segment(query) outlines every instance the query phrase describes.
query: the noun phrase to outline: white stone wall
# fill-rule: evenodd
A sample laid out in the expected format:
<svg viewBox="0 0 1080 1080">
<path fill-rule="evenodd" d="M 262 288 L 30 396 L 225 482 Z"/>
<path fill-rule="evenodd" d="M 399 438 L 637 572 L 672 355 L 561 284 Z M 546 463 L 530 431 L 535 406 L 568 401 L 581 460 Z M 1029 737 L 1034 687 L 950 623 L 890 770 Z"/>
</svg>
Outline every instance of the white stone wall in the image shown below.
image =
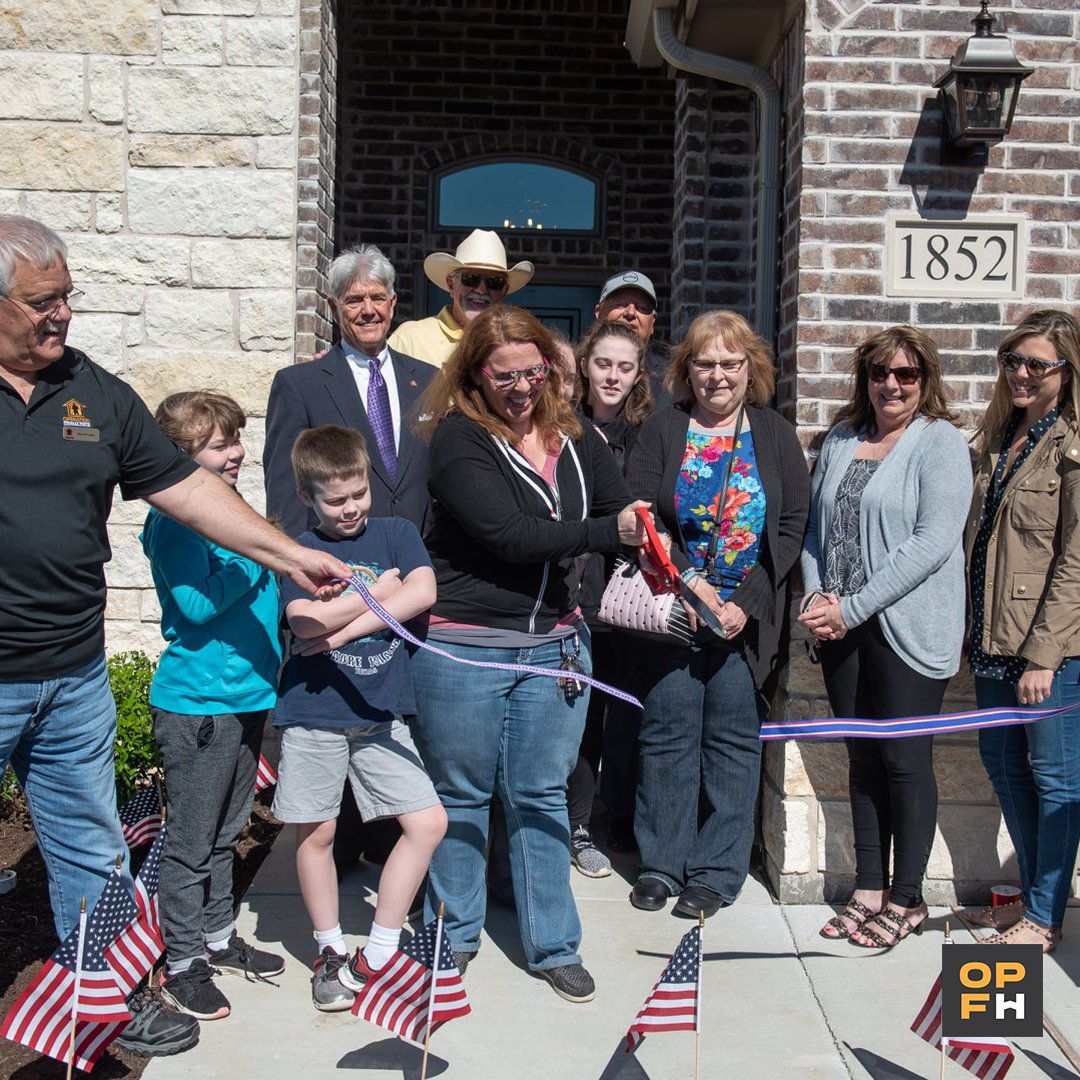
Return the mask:
<svg viewBox="0 0 1080 1080">
<path fill-rule="evenodd" d="M 248 465 L 240 487 L 255 507 L 263 508 L 260 461 L 266 397 L 274 371 L 293 360 L 296 268 L 299 42 L 298 0 L 36 0 L 0 6 L 0 211 L 36 216 L 59 231 L 70 245 L 69 264 L 75 286 L 87 294 L 74 315 L 69 342 L 133 385 L 151 408 L 172 391 L 208 386 L 232 394 L 248 412 Z M 108 567 L 107 643 L 112 651 L 138 647 L 155 656 L 161 647 L 156 599 L 137 537 L 147 507 L 117 503 L 109 525 L 115 555 Z"/>
</svg>

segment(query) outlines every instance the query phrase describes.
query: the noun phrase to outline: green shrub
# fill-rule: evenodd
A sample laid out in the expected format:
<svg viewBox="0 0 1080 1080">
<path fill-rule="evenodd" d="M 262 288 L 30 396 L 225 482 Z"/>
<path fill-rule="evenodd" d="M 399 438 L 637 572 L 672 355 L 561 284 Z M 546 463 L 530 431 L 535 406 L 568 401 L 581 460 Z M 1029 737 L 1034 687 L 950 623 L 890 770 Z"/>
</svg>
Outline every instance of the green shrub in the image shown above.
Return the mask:
<svg viewBox="0 0 1080 1080">
<path fill-rule="evenodd" d="M 118 799 L 121 805 L 149 782 L 162 777 L 162 761 L 153 730 L 149 701 L 149 693 L 155 665 L 144 653 L 132 651 L 115 654 L 108 661 L 108 673 L 117 711 L 117 734 L 115 746 L 116 780 Z"/>
<path fill-rule="evenodd" d="M 15 798 L 20 789 L 13 770 L 8 766 L 0 779 L 0 802 L 7 802 Z"/>
</svg>

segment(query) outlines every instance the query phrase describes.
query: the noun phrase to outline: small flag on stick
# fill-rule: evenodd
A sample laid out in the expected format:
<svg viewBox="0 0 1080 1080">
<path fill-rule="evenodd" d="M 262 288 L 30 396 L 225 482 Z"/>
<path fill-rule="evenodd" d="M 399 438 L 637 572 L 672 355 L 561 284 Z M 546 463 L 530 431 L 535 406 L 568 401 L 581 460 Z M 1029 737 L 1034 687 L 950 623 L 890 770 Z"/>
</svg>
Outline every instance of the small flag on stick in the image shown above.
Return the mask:
<svg viewBox="0 0 1080 1080">
<path fill-rule="evenodd" d="M 85 935 L 81 937 L 78 929 L 73 930 L 18 999 L 0 1025 L 0 1035 L 62 1062 L 68 1061 L 71 1048 L 71 1023 L 74 1012 L 77 1021 L 74 1050 L 74 1065 L 88 1071 L 94 1063 L 88 1055 L 83 1031 L 99 1031 L 102 1025 L 123 1025 L 132 1017 L 125 1004 L 126 996 L 105 958 L 105 950 L 138 911 L 118 868 L 111 873 L 104 890 L 86 923 Z"/>
<path fill-rule="evenodd" d="M 129 849 L 133 851 L 154 840 L 160 831 L 162 820 L 160 791 L 155 787 L 149 787 L 140 791 L 119 810 L 119 816 L 124 837 Z"/>
<path fill-rule="evenodd" d="M 427 1023 L 432 1033 L 449 1020 L 468 1014 L 471 1010 L 465 989 L 446 938 L 438 934 L 439 922 L 433 920 L 395 953 L 391 959 L 359 992 L 352 1006 L 353 1015 L 377 1025 L 407 1040 L 422 1044 Z M 439 945 L 436 964 L 436 941 Z"/>
<path fill-rule="evenodd" d="M 981 1080 L 1000 1080 L 1006 1075 L 1014 1060 L 1014 1053 L 1010 1044 L 1004 1039 L 987 1037 L 958 1039 L 951 1037 L 945 1040 L 944 1053 L 955 1062 Z M 942 1000 L 940 975 L 935 982 L 922 1008 L 911 1026 L 911 1030 L 940 1051 L 942 1047 L 941 1024 Z"/>
<path fill-rule="evenodd" d="M 700 1008 L 700 979 L 702 944 L 702 933 L 700 923 L 684 936 L 627 1032 L 627 1053 L 636 1050 L 646 1034 L 665 1031 L 688 1030 L 699 1032 Z"/>
<path fill-rule="evenodd" d="M 269 787 L 276 785 L 278 779 L 275 771 L 264 756 L 260 755 L 255 785 L 255 792 L 256 794 Z"/>
</svg>

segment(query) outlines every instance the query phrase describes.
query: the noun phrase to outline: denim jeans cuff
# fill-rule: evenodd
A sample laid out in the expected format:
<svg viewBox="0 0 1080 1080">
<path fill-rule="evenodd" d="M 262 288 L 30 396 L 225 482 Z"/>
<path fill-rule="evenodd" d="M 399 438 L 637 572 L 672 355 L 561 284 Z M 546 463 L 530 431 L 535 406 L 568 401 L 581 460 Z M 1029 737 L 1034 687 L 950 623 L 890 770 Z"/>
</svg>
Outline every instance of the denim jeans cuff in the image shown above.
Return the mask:
<svg viewBox="0 0 1080 1080">
<path fill-rule="evenodd" d="M 662 873 L 653 871 L 643 871 L 638 876 L 638 880 L 651 878 L 660 881 L 665 884 L 673 896 L 679 895 L 682 890 L 683 886 L 672 878 Z"/>
<path fill-rule="evenodd" d="M 573 965 L 580 965 L 582 960 L 579 954 L 576 952 L 567 956 L 555 957 L 549 957 L 540 963 L 527 965 L 531 971 L 538 972 Z"/>
</svg>

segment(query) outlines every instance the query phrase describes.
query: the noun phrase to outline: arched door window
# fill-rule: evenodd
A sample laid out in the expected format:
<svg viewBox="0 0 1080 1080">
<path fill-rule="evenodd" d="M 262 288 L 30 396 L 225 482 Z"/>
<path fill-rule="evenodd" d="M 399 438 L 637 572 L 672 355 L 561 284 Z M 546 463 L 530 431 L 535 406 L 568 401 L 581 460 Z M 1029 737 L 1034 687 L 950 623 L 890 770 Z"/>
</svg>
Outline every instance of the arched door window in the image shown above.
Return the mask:
<svg viewBox="0 0 1080 1080">
<path fill-rule="evenodd" d="M 505 230 L 519 229 L 590 235 L 599 235 L 601 185 L 598 180 L 576 170 L 535 160 L 491 160 L 439 173 L 435 178 L 433 197 L 433 224 L 436 229 L 483 228 Z"/>
</svg>

